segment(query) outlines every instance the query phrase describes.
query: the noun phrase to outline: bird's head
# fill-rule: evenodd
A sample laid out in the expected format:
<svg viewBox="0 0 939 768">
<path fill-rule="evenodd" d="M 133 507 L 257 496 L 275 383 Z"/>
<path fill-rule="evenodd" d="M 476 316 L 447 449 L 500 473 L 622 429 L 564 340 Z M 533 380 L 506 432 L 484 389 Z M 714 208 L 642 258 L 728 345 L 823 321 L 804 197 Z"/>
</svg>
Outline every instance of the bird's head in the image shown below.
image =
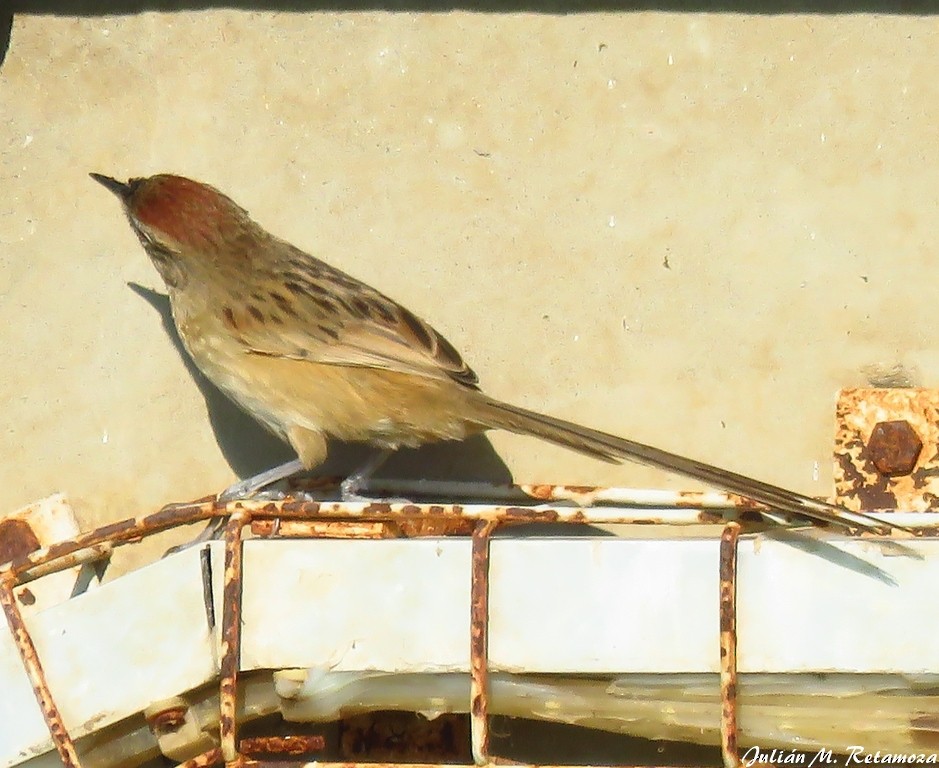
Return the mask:
<svg viewBox="0 0 939 768">
<path fill-rule="evenodd" d="M 243 258 L 248 254 L 252 240 L 256 240 L 261 230 L 235 202 L 213 187 L 181 176 L 161 174 L 145 178 L 133 178 L 125 183 L 101 174 L 91 173 L 91 177 L 113 193 L 121 200 L 130 223 L 154 264 L 167 284 L 177 288 L 194 269 L 220 266 L 229 260 Z"/>
</svg>

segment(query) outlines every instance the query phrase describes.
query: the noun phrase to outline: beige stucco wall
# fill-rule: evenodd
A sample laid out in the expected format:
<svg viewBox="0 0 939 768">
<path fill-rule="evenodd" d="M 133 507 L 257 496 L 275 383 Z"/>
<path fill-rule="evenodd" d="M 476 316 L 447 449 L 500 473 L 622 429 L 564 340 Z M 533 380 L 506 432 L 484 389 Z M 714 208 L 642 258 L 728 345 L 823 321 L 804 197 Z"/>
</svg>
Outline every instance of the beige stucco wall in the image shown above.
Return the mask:
<svg viewBox="0 0 939 768">
<path fill-rule="evenodd" d="M 290 455 L 209 391 L 209 406 L 160 322 L 165 302 L 128 282 L 161 291 L 161 283 L 110 195 L 86 177 L 90 170 L 123 177 L 171 170 L 209 182 L 228 192 L 269 229 L 383 289 L 434 323 L 463 353 L 495 396 L 679 451 L 813 494 L 830 493 L 834 398 L 838 387 L 863 382 L 865 366 L 902 364 L 924 386 L 939 382 L 939 350 L 934 342 L 939 231 L 939 31 L 934 18 L 905 15 L 754 15 L 640 12 L 573 14 L 257 12 L 213 11 L 109 17 L 16 15 L 0 79 L 0 509 L 10 509 L 59 489 L 68 493 L 87 527 L 215 491 L 241 472 L 258 470 Z M 494 433 L 491 445 L 426 453 L 431 473 L 504 479 L 687 487 L 691 484 L 635 467 L 611 467 L 525 438 Z"/>
</svg>

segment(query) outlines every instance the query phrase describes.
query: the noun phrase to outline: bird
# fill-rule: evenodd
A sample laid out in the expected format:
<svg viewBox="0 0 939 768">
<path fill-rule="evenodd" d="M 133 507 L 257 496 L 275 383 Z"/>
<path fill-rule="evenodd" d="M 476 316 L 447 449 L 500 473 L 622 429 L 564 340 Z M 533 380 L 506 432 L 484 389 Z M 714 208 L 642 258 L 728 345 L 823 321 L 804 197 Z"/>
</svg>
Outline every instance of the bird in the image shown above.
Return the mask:
<svg viewBox="0 0 939 768">
<path fill-rule="evenodd" d="M 90 176 L 118 197 L 134 232 L 166 285 L 174 321 L 185 350 L 208 379 L 259 422 L 290 445 L 299 457 L 235 484 L 218 495 L 223 502 L 250 495 L 279 480 L 323 464 L 331 440 L 364 443 L 378 449 L 368 463 L 341 483 L 343 499 L 355 499 L 370 475 L 395 449 L 446 440 L 460 440 L 494 428 L 534 437 L 612 463 L 631 461 L 676 473 L 759 503 L 788 522 L 826 524 L 844 531 L 879 531 L 900 526 L 685 456 L 500 401 L 482 392 L 478 378 L 454 346 L 427 322 L 380 291 L 263 229 L 239 204 L 213 186 L 178 175 L 164 173 L 122 181 L 93 172 Z"/>
</svg>

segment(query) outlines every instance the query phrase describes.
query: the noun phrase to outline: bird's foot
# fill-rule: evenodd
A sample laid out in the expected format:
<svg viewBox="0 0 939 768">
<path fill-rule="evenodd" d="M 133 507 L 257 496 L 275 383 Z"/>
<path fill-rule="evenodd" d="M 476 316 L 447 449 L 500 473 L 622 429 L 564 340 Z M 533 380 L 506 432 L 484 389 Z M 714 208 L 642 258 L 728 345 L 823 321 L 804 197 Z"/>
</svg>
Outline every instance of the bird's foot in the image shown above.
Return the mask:
<svg viewBox="0 0 939 768">
<path fill-rule="evenodd" d="M 225 527 L 226 518 L 219 517 L 211 519 L 203 531 L 190 541 L 177 545 L 166 550 L 162 556 L 165 557 L 175 554 L 191 547 L 200 545 L 219 538 Z"/>
<path fill-rule="evenodd" d="M 343 480 L 340 485 L 340 497 L 343 502 L 364 502 L 371 501 L 371 499 L 361 494 L 362 490 L 367 478 L 363 477 L 362 474 L 357 472 Z"/>
<path fill-rule="evenodd" d="M 342 502 L 351 502 L 370 503 L 374 502 L 408 504 L 412 503 L 410 499 L 398 497 L 386 497 L 363 495 L 363 490 L 367 480 L 356 473 L 342 482 L 340 486 L 340 493 Z"/>
<path fill-rule="evenodd" d="M 380 468 L 391 455 L 391 450 L 385 449 L 372 455 L 365 464 L 340 483 L 340 497 L 343 502 L 368 502 L 375 501 L 375 498 L 365 496 L 361 493 L 376 470 Z M 392 501 L 386 498 L 381 501 Z"/>
<path fill-rule="evenodd" d="M 236 500 L 254 497 L 264 488 L 274 483 L 287 478 L 303 470 L 304 466 L 298 458 L 274 467 L 258 474 L 240 481 L 223 490 L 217 497 L 217 503 L 225 504 Z M 178 552 L 193 546 L 200 545 L 219 538 L 225 527 L 226 517 L 213 518 L 202 532 L 192 540 L 169 549 L 164 553 L 164 557 Z M 277 491 L 266 492 L 281 495 L 277 498 L 283 498 L 283 492 Z"/>
</svg>

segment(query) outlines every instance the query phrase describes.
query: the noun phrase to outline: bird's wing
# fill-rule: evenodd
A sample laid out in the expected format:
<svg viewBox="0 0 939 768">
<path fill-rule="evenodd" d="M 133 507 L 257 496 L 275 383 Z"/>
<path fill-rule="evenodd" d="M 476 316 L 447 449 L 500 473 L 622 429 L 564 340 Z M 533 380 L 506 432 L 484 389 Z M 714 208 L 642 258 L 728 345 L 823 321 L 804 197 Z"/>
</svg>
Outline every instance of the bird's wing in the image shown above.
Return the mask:
<svg viewBox="0 0 939 768">
<path fill-rule="evenodd" d="M 236 329 L 246 346 L 254 353 L 329 364 L 378 368 L 438 379 L 449 378 L 469 388 L 477 388 L 478 378 L 453 346 L 430 325 L 393 300 L 357 280 L 297 250 L 287 269 L 260 281 L 260 289 L 251 292 L 253 300 L 235 320 Z"/>
</svg>

